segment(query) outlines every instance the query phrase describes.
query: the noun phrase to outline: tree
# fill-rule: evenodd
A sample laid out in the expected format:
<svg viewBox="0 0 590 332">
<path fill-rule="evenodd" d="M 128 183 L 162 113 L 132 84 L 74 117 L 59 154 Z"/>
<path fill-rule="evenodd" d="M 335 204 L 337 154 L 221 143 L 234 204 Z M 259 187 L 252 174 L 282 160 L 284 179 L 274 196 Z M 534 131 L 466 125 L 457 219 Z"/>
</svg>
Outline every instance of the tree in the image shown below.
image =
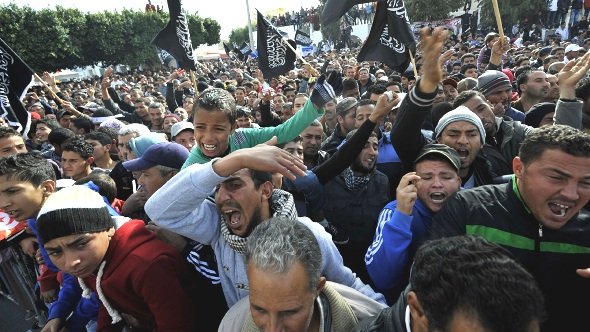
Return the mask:
<svg viewBox="0 0 590 332">
<path fill-rule="evenodd" d="M 19 7 L 14 4 L 0 7 L 0 36 L 36 71 L 40 71 L 79 67 L 98 63 L 109 64 L 125 64 L 133 66 L 144 65 L 152 66 L 159 63 L 155 48 L 150 41 L 167 23 L 169 19 L 168 13 L 124 10 L 119 12 L 83 13 L 78 10 L 60 7 L 36 11 L 28 7 Z M 203 44 L 215 44 L 219 42 L 220 25 L 210 18 L 203 19 L 196 15 L 188 14 L 188 19 L 193 47 Z"/>
<path fill-rule="evenodd" d="M 341 17 L 338 21 L 331 24 L 326 25 L 322 24 L 320 28 L 324 40 L 330 40 L 336 43 L 341 37 L 340 23 L 342 19 Z M 327 0 L 320 0 L 320 5 L 317 9 L 317 14 L 320 18 Z"/>
<path fill-rule="evenodd" d="M 529 23 L 534 23 L 538 24 L 539 20 L 544 20 L 547 6 L 546 0 L 500 0 L 498 3 L 502 20 L 503 26 L 507 30 L 512 24 L 527 18 Z M 496 21 L 491 1 L 482 1 L 478 4 L 482 7 L 481 16 L 481 20 L 482 24 L 496 27 Z"/>
<path fill-rule="evenodd" d="M 244 26 L 244 27 L 232 29 L 229 36 L 229 42 L 231 46 L 235 42 L 238 46 L 242 45 L 243 41 L 249 44 L 249 31 L 248 26 Z M 256 30 L 256 26 L 254 23 L 253 26 L 252 30 L 254 31 Z"/>
<path fill-rule="evenodd" d="M 431 21 L 449 18 L 449 14 L 463 7 L 465 1 L 453 0 L 438 0 L 434 2 L 431 0 L 406 0 L 404 1 L 408 15 L 411 21 Z"/>
</svg>

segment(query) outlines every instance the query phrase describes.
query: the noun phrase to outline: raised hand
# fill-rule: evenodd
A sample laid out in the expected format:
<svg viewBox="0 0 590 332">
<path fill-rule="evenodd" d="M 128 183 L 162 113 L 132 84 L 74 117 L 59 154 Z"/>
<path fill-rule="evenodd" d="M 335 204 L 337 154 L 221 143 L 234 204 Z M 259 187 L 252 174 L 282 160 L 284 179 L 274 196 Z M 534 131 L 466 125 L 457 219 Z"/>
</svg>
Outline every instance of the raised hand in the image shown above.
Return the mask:
<svg viewBox="0 0 590 332">
<path fill-rule="evenodd" d="M 582 57 L 576 60 L 569 61 L 562 69 L 558 74 L 558 79 L 560 91 L 560 98 L 569 99 L 575 99 L 575 89 L 576 85 L 586 74 L 590 69 L 590 51 Z"/>
<path fill-rule="evenodd" d="M 428 93 L 432 93 L 436 91 L 439 83 L 442 81 L 442 69 L 438 61 L 440 57 L 443 46 L 447 39 L 448 35 L 444 29 L 437 27 L 430 35 L 430 29 L 427 26 L 420 31 L 421 37 L 421 42 L 420 44 L 423 51 L 422 56 L 423 61 L 422 68 L 422 74 L 419 87 L 421 92 Z"/>
<path fill-rule="evenodd" d="M 374 110 L 369 117 L 370 121 L 374 123 L 380 123 L 390 112 L 394 107 L 398 105 L 401 99 L 396 92 L 389 91 L 393 96 L 390 101 L 388 95 L 387 97 L 387 92 L 381 95 L 378 99 Z"/>
<path fill-rule="evenodd" d="M 395 208 L 399 211 L 407 215 L 411 215 L 413 210 L 414 205 L 417 199 L 417 184 L 421 179 L 415 172 L 411 172 L 404 175 L 401 180 L 396 190 L 397 207 Z"/>
<path fill-rule="evenodd" d="M 275 137 L 263 144 L 260 144 L 252 148 L 240 149 L 217 161 L 213 164 L 213 168 L 216 173 L 221 176 L 228 176 L 244 168 L 266 172 L 279 173 L 288 178 L 294 181 L 296 176 L 304 176 L 307 169 L 303 162 L 286 151 L 274 146 L 277 142 L 277 138 Z"/>
</svg>

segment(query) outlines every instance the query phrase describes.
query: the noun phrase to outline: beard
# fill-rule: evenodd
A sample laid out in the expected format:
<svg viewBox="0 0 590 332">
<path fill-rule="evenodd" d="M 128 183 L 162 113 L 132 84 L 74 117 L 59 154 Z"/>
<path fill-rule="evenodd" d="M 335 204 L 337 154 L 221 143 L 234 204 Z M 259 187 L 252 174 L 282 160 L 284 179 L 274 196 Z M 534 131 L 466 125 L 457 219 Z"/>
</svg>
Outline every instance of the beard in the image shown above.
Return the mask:
<svg viewBox="0 0 590 332">
<path fill-rule="evenodd" d="M 248 237 L 257 225 L 258 226 L 262 221 L 261 216 L 260 207 L 257 207 L 253 212 L 246 230 L 244 237 Z"/>
<path fill-rule="evenodd" d="M 374 161 L 370 167 L 366 167 L 365 164 L 364 166 L 358 157 L 350 166 L 352 171 L 356 173 L 360 173 L 363 175 L 367 175 L 371 173 L 375 169 L 376 165 L 376 161 Z"/>
</svg>

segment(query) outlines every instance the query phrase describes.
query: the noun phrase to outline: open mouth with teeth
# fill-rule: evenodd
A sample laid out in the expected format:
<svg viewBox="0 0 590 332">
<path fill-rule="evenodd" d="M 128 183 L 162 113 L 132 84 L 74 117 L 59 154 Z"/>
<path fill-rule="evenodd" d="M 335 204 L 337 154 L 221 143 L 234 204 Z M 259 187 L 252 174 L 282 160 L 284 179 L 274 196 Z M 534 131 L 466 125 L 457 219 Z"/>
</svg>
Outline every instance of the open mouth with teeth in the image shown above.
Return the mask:
<svg viewBox="0 0 590 332">
<path fill-rule="evenodd" d="M 461 161 L 463 161 L 467 158 L 469 154 L 469 150 L 468 149 L 460 148 L 456 150 L 459 156 Z"/>
<path fill-rule="evenodd" d="M 433 192 L 435 193 L 431 193 L 430 196 L 429 196 L 432 202 L 438 204 L 442 204 L 445 200 L 447 196 L 445 193 L 441 192 Z"/>
<path fill-rule="evenodd" d="M 217 145 L 207 144 L 201 144 L 201 146 L 204 152 L 208 152 L 210 153 L 215 151 L 217 147 Z"/>
<path fill-rule="evenodd" d="M 548 205 L 550 209 L 553 214 L 559 217 L 564 217 L 567 213 L 570 207 L 570 206 L 558 203 L 552 202 L 551 201 Z"/>
<path fill-rule="evenodd" d="M 226 209 L 228 210 L 223 210 L 223 213 L 225 217 L 226 223 L 227 221 L 229 228 L 233 228 L 240 224 L 239 223 L 241 218 L 241 214 L 238 210 L 232 209 Z"/>
</svg>

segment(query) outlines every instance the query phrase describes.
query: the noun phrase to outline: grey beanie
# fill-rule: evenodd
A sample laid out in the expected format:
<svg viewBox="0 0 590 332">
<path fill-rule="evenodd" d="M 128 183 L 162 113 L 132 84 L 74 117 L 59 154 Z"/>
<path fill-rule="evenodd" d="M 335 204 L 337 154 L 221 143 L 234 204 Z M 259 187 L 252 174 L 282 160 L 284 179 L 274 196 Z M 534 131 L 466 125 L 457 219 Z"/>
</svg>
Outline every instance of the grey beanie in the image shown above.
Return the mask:
<svg viewBox="0 0 590 332">
<path fill-rule="evenodd" d="M 435 129 L 435 135 L 437 139 L 439 138 L 445 128 L 450 124 L 457 121 L 464 121 L 469 122 L 476 126 L 480 134 L 481 142 L 484 145 L 486 136 L 485 129 L 481 120 L 478 116 L 473 113 L 470 109 L 465 106 L 460 106 L 455 109 L 445 114 L 439 121 Z"/>
<path fill-rule="evenodd" d="M 495 70 L 486 70 L 482 75 L 478 77 L 477 90 L 481 92 L 484 96 L 488 96 L 488 95 L 497 91 L 502 91 L 512 89 L 512 86 L 508 77 L 503 72 Z"/>
</svg>

